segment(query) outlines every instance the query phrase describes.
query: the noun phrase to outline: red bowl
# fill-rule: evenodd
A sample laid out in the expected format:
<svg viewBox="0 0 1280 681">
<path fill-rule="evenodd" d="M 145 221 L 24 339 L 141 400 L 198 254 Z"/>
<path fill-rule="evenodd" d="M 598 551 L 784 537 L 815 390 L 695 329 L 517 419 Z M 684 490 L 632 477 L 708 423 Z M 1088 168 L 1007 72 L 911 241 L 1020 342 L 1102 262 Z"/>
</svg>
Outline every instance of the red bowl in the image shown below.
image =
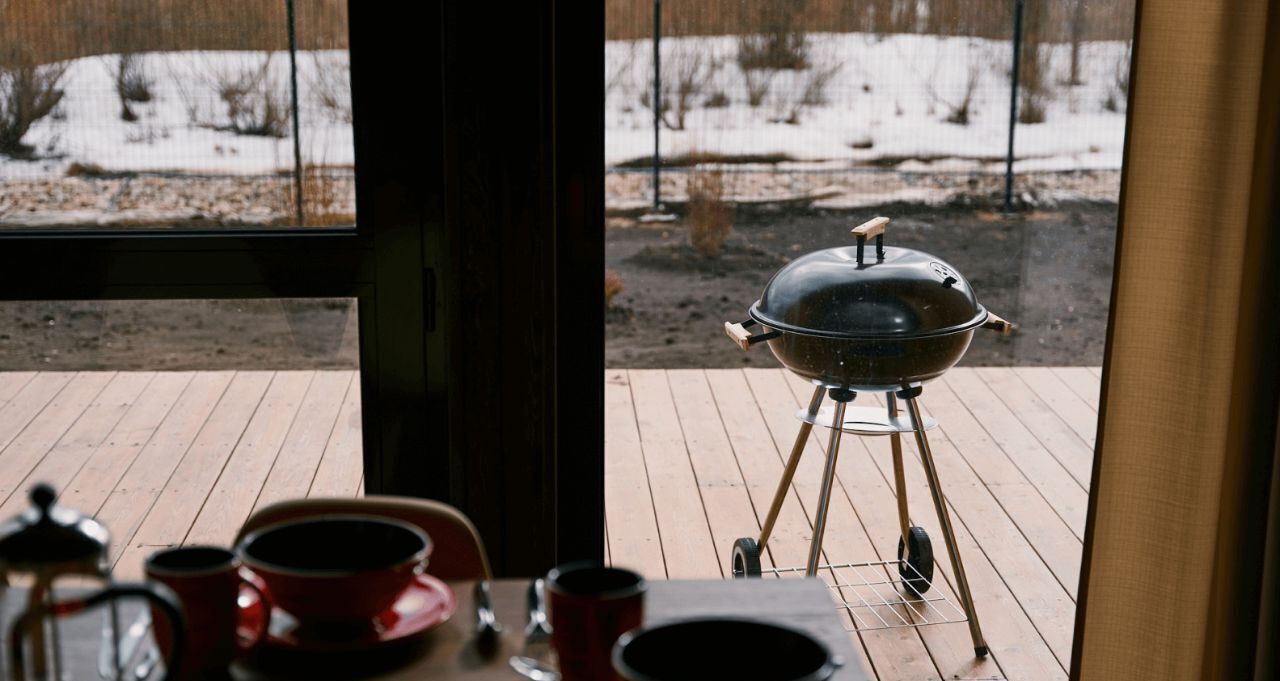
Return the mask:
<svg viewBox="0 0 1280 681">
<path fill-rule="evenodd" d="M 352 623 L 371 620 L 390 607 L 416 576 L 424 570 L 432 545 L 428 536 L 417 526 L 395 519 L 361 515 L 335 515 L 286 521 L 259 529 L 246 536 L 236 549 L 243 563 L 264 580 L 274 604 L 304 622 Z"/>
</svg>

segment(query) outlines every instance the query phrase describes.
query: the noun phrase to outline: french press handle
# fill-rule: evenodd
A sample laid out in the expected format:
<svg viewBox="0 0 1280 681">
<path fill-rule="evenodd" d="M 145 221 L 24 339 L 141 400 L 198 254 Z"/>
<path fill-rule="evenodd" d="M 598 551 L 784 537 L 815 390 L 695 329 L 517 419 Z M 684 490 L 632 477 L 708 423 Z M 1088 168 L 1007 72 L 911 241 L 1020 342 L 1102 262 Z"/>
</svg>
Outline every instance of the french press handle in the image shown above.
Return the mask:
<svg viewBox="0 0 1280 681">
<path fill-rule="evenodd" d="M 34 627 L 42 626 L 41 622 L 45 616 L 62 617 L 74 614 L 118 599 L 137 598 L 145 599 L 163 615 L 164 623 L 168 630 L 170 645 L 165 658 L 165 671 L 158 681 L 170 681 L 181 663 L 185 650 L 185 629 L 183 613 L 177 597 L 165 586 L 139 583 L 118 583 L 85 597 L 66 599 L 47 604 L 39 604 L 28 609 L 15 620 L 11 630 L 9 645 L 13 679 L 26 679 L 24 633 Z"/>
<path fill-rule="evenodd" d="M 876 238 L 876 250 L 877 262 L 884 261 L 884 246 L 883 242 L 885 229 L 890 220 L 886 217 L 876 217 L 850 230 L 857 240 L 856 262 L 859 266 L 863 266 L 863 253 L 866 240 L 873 236 Z"/>
</svg>

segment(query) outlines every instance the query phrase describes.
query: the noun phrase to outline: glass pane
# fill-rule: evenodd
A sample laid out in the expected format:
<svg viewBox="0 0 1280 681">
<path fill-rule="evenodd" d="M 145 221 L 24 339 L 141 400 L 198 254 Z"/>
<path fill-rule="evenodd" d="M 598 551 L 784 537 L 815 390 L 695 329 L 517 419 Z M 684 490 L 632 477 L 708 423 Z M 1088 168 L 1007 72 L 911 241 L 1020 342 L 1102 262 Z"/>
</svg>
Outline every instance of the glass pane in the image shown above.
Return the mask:
<svg viewBox="0 0 1280 681">
<path fill-rule="evenodd" d="M 0 518 L 8 518 L 27 506 L 26 492 L 38 481 L 55 486 L 61 503 L 97 517 L 112 533 L 112 559 L 117 577 L 139 578 L 143 557 L 160 547 L 179 544 L 229 545 L 240 525 L 255 508 L 284 499 L 312 496 L 355 496 L 360 492 L 363 468 L 357 313 L 355 299 L 272 299 L 266 300 L 50 301 L 0 303 Z"/>
<path fill-rule="evenodd" d="M 127 0 L 120 2 L 51 3 L 22 1 L 0 4 L 0 229 L 72 229 L 330 227 L 355 225 L 354 168 L 345 1 L 317 0 L 298 4 L 291 18 L 290 3 L 249 0 L 150 2 Z"/>
</svg>

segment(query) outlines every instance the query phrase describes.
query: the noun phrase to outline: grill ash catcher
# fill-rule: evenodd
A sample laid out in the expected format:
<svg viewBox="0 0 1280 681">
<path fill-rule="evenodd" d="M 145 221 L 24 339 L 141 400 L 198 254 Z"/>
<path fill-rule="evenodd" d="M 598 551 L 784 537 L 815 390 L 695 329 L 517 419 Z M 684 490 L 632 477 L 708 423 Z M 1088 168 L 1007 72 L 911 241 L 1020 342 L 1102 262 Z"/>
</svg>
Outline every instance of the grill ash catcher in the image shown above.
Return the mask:
<svg viewBox="0 0 1280 681">
<path fill-rule="evenodd" d="M 801 425 L 759 538 L 739 538 L 732 548 L 732 571 L 736 578 L 757 578 L 764 574 L 813 576 L 828 570 L 835 578 L 831 588 L 858 631 L 967 621 L 977 657 L 988 654 L 926 433 L 938 424 L 922 414 L 918 401 L 924 383 L 943 374 L 962 358 L 977 329 L 990 329 L 1009 336 L 1014 326 L 981 306 L 968 282 L 956 269 L 935 256 L 917 250 L 883 245 L 888 218 L 878 217 L 852 229 L 856 244 L 814 252 L 792 261 L 773 275 L 744 323 L 725 323 L 725 332 L 744 350 L 764 342 L 783 365 L 815 385 L 808 407 L 796 413 Z M 890 437 L 900 530 L 896 560 L 855 563 L 819 563 L 841 439 L 844 434 Z M 760 557 L 767 545 L 814 424 L 830 430 L 807 565 L 762 569 Z M 913 434 L 952 567 L 958 605 L 934 585 L 934 557 L 928 533 L 911 522 L 908 510 L 901 435 Z M 849 406 L 859 392 L 883 394 L 884 408 Z M 823 399 L 831 399 L 832 408 L 822 409 Z"/>
</svg>

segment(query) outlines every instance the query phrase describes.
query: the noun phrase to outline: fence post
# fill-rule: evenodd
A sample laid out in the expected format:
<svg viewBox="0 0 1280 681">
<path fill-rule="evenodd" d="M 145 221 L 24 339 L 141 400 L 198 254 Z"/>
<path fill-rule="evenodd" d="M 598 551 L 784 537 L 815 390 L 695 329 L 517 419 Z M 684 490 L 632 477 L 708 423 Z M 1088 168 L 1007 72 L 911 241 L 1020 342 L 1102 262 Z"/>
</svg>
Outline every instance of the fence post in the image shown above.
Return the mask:
<svg viewBox="0 0 1280 681">
<path fill-rule="evenodd" d="M 652 170 L 653 209 L 656 213 L 661 209 L 660 192 L 660 157 L 659 144 L 661 113 L 661 82 L 660 59 L 661 17 L 662 0 L 654 0 L 653 43 L 653 61 L 654 73 L 652 102 L 653 106 L 653 145 Z"/>
<path fill-rule="evenodd" d="M 1014 137 L 1016 125 L 1021 43 L 1022 39 L 1022 21 L 1024 0 L 1015 0 L 1014 11 L 1013 40 L 1013 62 L 1011 76 L 1011 91 L 1004 200 L 1002 212 L 1007 215 L 1013 213 L 1012 202 L 1014 147 Z"/>
<path fill-rule="evenodd" d="M 298 227 L 302 227 L 304 222 L 303 199 L 303 168 L 300 147 L 300 124 L 297 77 L 297 50 L 294 0 L 286 0 L 287 10 L 289 54 L 290 60 L 290 76 L 293 129 L 293 150 L 295 166 L 294 171 L 295 199 L 295 210 Z"/>
</svg>

